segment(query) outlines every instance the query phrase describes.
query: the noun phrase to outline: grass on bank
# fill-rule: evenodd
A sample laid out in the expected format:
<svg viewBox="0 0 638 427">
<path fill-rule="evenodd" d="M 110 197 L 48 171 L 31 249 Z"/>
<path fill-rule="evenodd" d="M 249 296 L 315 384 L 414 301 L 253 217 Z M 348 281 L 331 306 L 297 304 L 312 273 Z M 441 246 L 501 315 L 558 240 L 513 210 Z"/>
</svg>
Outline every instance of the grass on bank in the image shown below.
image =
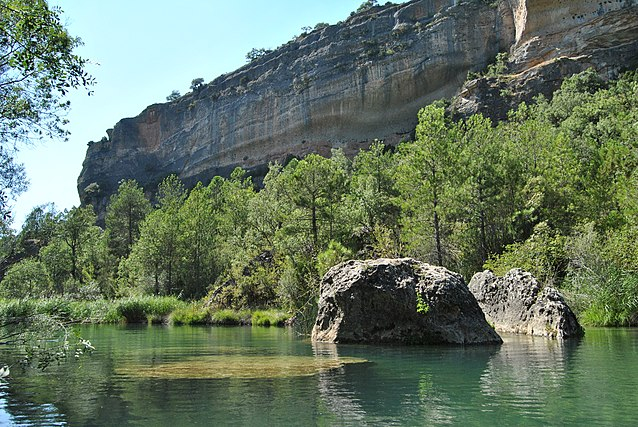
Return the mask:
<svg viewBox="0 0 638 427">
<path fill-rule="evenodd" d="M 115 300 L 76 301 L 62 298 L 9 300 L 0 300 L 0 320 L 44 314 L 55 316 L 65 321 L 77 323 L 113 324 L 120 323 L 167 323 L 173 325 L 230 325 L 279 326 L 284 325 L 289 316 L 285 312 L 277 310 L 233 310 L 229 309 L 213 310 L 199 302 L 188 303 L 175 297 L 142 296 Z"/>
<path fill-rule="evenodd" d="M 234 310 L 230 309 L 212 310 L 197 303 L 191 303 L 186 306 L 178 308 L 171 313 L 168 319 L 168 324 L 179 325 L 217 325 L 221 326 L 242 325 L 265 326 L 284 326 L 289 317 L 285 312 L 277 310 L 258 310 L 254 311 L 246 310 Z"/>
</svg>

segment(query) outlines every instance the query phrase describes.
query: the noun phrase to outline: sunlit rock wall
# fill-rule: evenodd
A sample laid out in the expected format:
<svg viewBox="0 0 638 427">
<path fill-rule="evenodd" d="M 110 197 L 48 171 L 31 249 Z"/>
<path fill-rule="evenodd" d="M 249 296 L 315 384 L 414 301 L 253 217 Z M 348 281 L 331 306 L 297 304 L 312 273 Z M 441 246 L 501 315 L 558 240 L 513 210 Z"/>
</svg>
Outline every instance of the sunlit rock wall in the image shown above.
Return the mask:
<svg viewBox="0 0 638 427">
<path fill-rule="evenodd" d="M 615 46 L 617 38 L 626 37 L 630 45 L 636 40 L 635 21 L 627 11 L 636 11 L 632 1 L 504 0 L 499 1 L 416 0 L 399 5 L 379 6 L 350 17 L 344 22 L 303 35 L 233 72 L 219 77 L 199 90 L 170 103 L 151 105 L 136 117 L 120 120 L 103 141 L 90 143 L 78 182 L 78 190 L 83 204 L 93 204 L 101 216 L 120 179 L 134 178 L 151 193 L 165 176 L 175 172 L 189 187 L 200 180 L 206 182 L 217 174 L 228 175 L 233 168 L 241 166 L 262 177 L 269 163 L 313 152 L 329 154 L 331 148 L 340 147 L 350 156 L 377 138 L 392 144 L 411 137 L 419 108 L 437 99 L 453 97 L 464 84 L 468 71 L 482 70 L 501 51 L 510 51 L 513 65 L 522 73 L 547 61 L 563 56 L 577 57 L 598 46 Z M 482 104 L 469 91 L 466 111 L 479 111 Z M 571 70 L 556 71 L 558 78 Z M 618 18 L 604 19 L 615 11 Z"/>
</svg>

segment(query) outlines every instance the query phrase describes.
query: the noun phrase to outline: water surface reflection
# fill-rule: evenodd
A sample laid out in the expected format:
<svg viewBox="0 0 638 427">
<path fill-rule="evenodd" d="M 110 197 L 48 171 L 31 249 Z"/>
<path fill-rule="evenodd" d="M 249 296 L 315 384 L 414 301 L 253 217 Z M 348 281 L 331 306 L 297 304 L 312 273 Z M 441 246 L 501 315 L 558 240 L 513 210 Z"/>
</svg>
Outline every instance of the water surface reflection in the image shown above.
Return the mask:
<svg viewBox="0 0 638 427">
<path fill-rule="evenodd" d="M 431 424 L 447 424 L 459 421 L 460 411 L 472 411 L 476 409 L 472 407 L 473 396 L 480 392 L 477 386 L 492 354 L 498 350 L 498 346 L 478 347 L 453 347 L 447 346 L 425 347 L 421 346 L 399 347 L 314 344 L 313 348 L 316 354 L 332 354 L 335 358 L 347 356 L 366 356 L 371 363 L 345 366 L 341 369 L 328 371 L 320 374 L 318 384 L 319 393 L 328 411 L 339 424 L 355 425 L 364 420 L 381 425 L 403 425 L 408 420 Z"/>
<path fill-rule="evenodd" d="M 543 418 L 548 401 L 565 386 L 565 381 L 569 371 L 570 360 L 580 343 L 579 339 L 566 341 L 519 335 L 503 335 L 504 342 L 499 351 L 492 355 L 480 379 L 480 387 L 482 392 L 487 398 L 486 406 L 497 408 L 501 411 L 503 406 L 507 406 L 511 414 L 515 416 L 522 415 Z"/>
<path fill-rule="evenodd" d="M 50 368 L 47 372 L 13 370 L 10 384 L 0 384 L 0 425 L 59 425 L 88 426 L 136 425 L 275 425 L 638 425 L 638 369 L 638 330 L 588 330 L 584 340 L 563 342 L 522 336 L 506 336 L 503 346 L 420 346 L 406 347 L 318 344 L 295 337 L 290 331 L 272 328 L 228 328 L 90 327 L 81 332 L 99 347 L 92 357 Z"/>
</svg>

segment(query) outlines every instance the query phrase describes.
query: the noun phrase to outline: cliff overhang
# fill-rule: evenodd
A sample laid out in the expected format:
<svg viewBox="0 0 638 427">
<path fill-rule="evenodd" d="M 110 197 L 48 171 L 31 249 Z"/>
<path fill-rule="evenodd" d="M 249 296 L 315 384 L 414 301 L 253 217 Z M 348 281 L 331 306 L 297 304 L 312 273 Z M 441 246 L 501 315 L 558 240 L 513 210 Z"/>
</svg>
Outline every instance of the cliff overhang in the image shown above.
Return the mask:
<svg viewBox="0 0 638 427">
<path fill-rule="evenodd" d="M 607 79 L 638 65 L 638 7 L 635 0 L 594 1 L 584 0 L 564 0 L 559 3 L 541 0 L 462 1 L 456 0 L 413 0 L 403 4 L 374 7 L 343 22 L 307 33 L 231 72 L 172 102 L 148 106 L 139 116 L 120 120 L 101 142 L 90 142 L 77 186 L 82 204 L 92 204 L 102 216 L 109 199 L 122 179 L 135 179 L 151 193 L 166 175 L 177 174 L 188 187 L 217 175 L 227 176 L 237 165 L 263 177 L 269 163 L 316 152 L 327 156 L 332 148 L 341 148 L 351 156 L 377 138 L 391 145 L 410 138 L 416 124 L 418 109 L 437 99 L 456 97 L 453 108 L 461 115 L 483 112 L 497 118 L 517 103 L 539 93 L 550 94 L 566 76 L 593 66 Z M 468 73 L 483 70 L 499 52 L 508 52 L 507 78 L 484 77 L 467 82 Z"/>
</svg>

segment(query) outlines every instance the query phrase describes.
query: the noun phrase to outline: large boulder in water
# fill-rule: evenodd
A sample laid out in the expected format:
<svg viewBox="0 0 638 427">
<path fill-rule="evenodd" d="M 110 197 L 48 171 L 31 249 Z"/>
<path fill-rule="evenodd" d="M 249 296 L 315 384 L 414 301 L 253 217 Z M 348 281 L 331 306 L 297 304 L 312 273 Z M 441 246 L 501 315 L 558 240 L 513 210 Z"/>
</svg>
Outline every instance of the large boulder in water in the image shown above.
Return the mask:
<svg viewBox="0 0 638 427">
<path fill-rule="evenodd" d="M 475 274 L 470 282 L 469 287 L 476 298 L 487 318 L 494 326 L 497 331 L 550 337 L 555 338 L 565 338 L 582 336 L 584 331 L 562 296 L 556 289 L 548 286 L 542 287 L 532 275 L 519 269 L 512 269 L 504 277 L 498 277 L 488 270 Z"/>
<path fill-rule="evenodd" d="M 360 261 L 350 261 L 337 265 L 328 271 L 322 280 L 318 314 L 312 335 L 314 341 L 362 343 L 436 344 L 441 343 L 463 344 L 502 343 L 501 338 L 486 321 L 483 313 L 461 276 L 442 267 L 437 267 L 411 259 L 383 259 Z"/>
</svg>

